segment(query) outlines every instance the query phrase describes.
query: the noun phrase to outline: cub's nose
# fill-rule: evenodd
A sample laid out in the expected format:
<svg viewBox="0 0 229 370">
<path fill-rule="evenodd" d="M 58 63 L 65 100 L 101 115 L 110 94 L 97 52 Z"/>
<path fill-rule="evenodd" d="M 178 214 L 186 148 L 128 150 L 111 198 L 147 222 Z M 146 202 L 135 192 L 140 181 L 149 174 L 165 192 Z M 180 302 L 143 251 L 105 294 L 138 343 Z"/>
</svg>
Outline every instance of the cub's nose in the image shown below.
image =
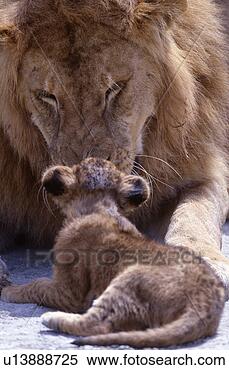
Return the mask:
<svg viewBox="0 0 229 370">
<path fill-rule="evenodd" d="M 52 173 L 48 173 L 43 180 L 43 186 L 48 193 L 54 196 L 60 196 L 64 194 L 65 190 L 65 185 L 59 170 L 55 169 Z"/>
</svg>

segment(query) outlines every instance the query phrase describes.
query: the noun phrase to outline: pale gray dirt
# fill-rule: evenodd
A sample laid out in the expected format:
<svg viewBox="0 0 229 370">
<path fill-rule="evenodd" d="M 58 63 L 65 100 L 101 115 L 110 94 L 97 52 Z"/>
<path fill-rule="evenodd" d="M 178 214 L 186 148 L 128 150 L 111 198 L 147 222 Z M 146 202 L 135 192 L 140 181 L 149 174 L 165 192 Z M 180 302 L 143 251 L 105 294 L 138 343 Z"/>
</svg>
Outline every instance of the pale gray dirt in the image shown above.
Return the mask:
<svg viewBox="0 0 229 370">
<path fill-rule="evenodd" d="M 0 301 L 0 349 L 71 349 L 76 347 L 71 344 L 73 337 L 65 335 L 61 335 L 53 332 L 47 329 L 41 324 L 40 315 L 49 310 L 35 305 L 21 305 L 4 303 Z M 45 257 L 37 253 L 32 255 L 24 250 L 21 250 L 4 256 L 4 259 L 7 263 L 13 278 L 14 282 L 23 283 L 38 277 L 49 276 L 51 271 L 51 267 L 49 263 L 41 260 Z M 192 344 L 186 347 L 194 349 L 229 349 L 229 303 L 227 303 L 224 312 L 218 332 L 216 336 L 212 338 Z M 227 224 L 224 229 L 223 244 L 224 251 L 229 258 L 229 224 Z M 118 347 L 122 349 L 126 347 Z"/>
</svg>

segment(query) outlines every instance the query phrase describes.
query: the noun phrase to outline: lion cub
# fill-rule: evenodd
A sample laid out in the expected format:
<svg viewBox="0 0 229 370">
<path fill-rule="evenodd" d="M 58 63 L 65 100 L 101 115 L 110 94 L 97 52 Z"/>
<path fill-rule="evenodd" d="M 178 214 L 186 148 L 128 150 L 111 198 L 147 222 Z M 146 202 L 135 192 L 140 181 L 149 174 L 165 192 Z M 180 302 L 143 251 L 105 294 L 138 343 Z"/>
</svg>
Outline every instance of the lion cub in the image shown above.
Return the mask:
<svg viewBox="0 0 229 370">
<path fill-rule="evenodd" d="M 61 209 L 66 217 L 65 223 L 56 240 L 54 251 L 53 279 L 39 279 L 27 285 L 5 287 L 2 292 L 2 299 L 12 302 L 24 303 L 30 302 L 84 314 L 64 313 L 60 312 L 43 314 L 42 318 L 44 325 L 55 330 L 79 336 L 75 343 L 79 345 L 89 344 L 98 345 L 122 344 L 137 347 L 158 347 L 181 344 L 215 334 L 224 306 L 224 288 L 218 278 L 203 261 L 187 249 L 157 244 L 139 233 L 124 215 L 146 201 L 149 195 L 149 189 L 145 180 L 136 176 L 127 176 L 117 170 L 112 163 L 100 159 L 88 159 L 71 168 L 59 166 L 50 169 L 43 175 L 43 185 L 54 201 Z"/>
</svg>

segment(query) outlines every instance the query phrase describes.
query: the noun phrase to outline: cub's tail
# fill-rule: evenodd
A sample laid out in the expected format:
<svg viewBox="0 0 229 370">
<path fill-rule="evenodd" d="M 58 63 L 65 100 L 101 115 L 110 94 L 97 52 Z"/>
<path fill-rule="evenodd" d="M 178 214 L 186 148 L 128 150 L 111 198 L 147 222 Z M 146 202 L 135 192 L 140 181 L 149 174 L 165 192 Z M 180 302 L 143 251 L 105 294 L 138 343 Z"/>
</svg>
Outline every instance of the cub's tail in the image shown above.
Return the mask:
<svg viewBox="0 0 229 370">
<path fill-rule="evenodd" d="M 206 318 L 201 317 L 194 311 L 190 310 L 181 315 L 178 319 L 173 322 L 158 328 L 152 329 L 148 329 L 144 331 L 135 331 L 111 333 L 86 337 L 79 337 L 72 343 L 79 346 L 88 345 L 107 346 L 114 345 L 127 345 L 135 348 L 156 347 L 165 347 L 175 345 L 179 345 L 197 340 L 201 338 L 213 335 L 216 331 L 218 326 L 218 320 L 209 320 Z"/>
</svg>

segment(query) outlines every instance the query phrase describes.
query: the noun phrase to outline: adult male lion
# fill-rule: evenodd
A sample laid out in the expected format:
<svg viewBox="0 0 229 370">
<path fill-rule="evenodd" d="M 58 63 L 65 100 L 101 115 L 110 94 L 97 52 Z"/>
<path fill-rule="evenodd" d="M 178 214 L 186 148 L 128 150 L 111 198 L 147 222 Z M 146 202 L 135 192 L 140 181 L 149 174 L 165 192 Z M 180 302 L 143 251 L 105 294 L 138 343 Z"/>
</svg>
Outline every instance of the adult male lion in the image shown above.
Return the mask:
<svg viewBox="0 0 229 370">
<path fill-rule="evenodd" d="M 152 201 L 141 220 L 141 225 L 156 219 L 160 233 L 168 243 L 190 247 L 201 253 L 217 270 L 227 286 L 229 279 L 229 262 L 220 252 L 221 232 L 229 207 L 227 186 L 228 166 L 228 132 L 226 107 L 229 98 L 225 43 L 220 24 L 220 12 L 218 6 L 211 0 L 38 0 L 1 1 L 0 28 L 0 169 L 1 176 L 0 191 L 1 196 L 0 213 L 3 226 L 18 232 L 26 231 L 35 238 L 47 239 L 55 233 L 58 223 L 44 206 L 43 201 L 37 195 L 42 171 L 51 163 L 64 163 L 71 165 L 88 156 L 97 156 L 109 159 L 126 171 L 131 171 L 134 165 L 138 171 L 150 173 L 154 186 Z M 167 209 L 163 213 L 163 206 L 166 202 Z"/>
</svg>

